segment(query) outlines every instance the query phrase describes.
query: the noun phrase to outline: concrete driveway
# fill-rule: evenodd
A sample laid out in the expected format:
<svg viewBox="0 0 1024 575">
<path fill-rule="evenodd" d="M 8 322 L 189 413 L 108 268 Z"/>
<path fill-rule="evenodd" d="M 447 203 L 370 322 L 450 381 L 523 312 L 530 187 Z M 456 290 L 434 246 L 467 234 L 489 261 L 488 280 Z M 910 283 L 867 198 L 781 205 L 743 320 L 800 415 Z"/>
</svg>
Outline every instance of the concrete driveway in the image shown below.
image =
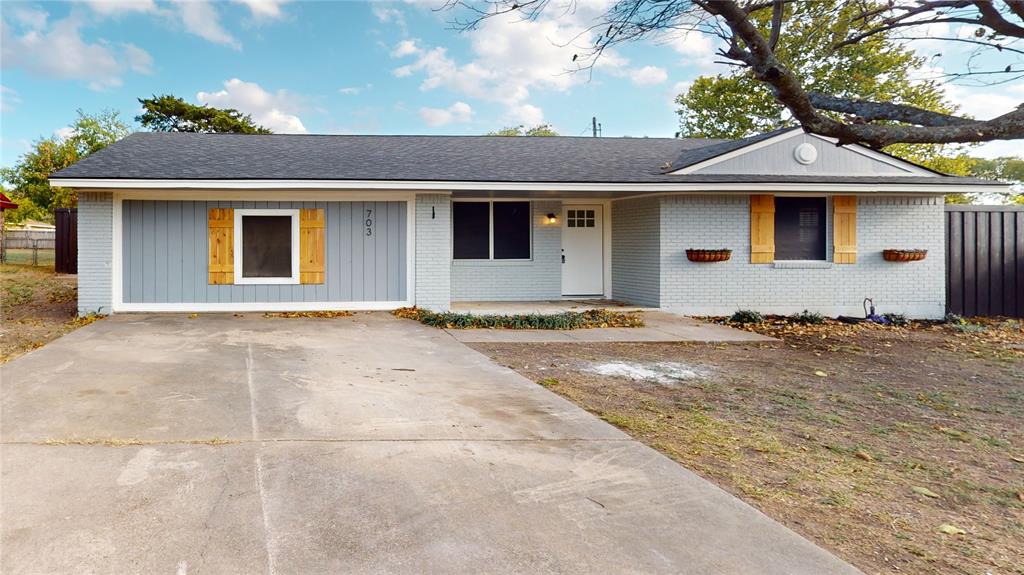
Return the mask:
<svg viewBox="0 0 1024 575">
<path fill-rule="evenodd" d="M 444 332 L 379 313 L 332 320 L 218 316 L 117 316 L 83 328 L 2 368 L 1 570 L 5 573 L 677 573 L 798 574 L 857 573 L 851 567 L 662 456 L 559 397 L 460 344 Z"/>
</svg>

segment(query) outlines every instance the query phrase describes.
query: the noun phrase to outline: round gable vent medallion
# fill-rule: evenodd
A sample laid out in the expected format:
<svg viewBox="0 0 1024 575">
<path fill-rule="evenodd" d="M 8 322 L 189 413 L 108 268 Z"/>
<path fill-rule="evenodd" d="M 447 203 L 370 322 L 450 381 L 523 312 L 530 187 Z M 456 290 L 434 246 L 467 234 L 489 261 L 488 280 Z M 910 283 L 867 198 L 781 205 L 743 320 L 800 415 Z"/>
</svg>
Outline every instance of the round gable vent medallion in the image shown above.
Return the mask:
<svg viewBox="0 0 1024 575">
<path fill-rule="evenodd" d="M 811 143 L 803 143 L 794 148 L 794 156 L 797 161 L 802 164 L 807 165 L 814 163 L 816 161 L 818 154 L 817 150 Z"/>
</svg>

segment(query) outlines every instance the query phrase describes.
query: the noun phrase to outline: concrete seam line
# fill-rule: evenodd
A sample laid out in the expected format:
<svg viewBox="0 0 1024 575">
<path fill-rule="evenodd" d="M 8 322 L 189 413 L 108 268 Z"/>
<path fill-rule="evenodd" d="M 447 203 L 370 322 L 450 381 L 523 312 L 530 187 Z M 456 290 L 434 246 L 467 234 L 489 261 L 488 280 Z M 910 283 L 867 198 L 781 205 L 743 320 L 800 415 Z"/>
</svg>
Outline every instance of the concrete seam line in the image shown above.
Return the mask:
<svg viewBox="0 0 1024 575">
<path fill-rule="evenodd" d="M 267 511 L 267 497 L 263 480 L 263 467 L 261 455 L 259 451 L 261 445 L 257 445 L 254 460 L 254 466 L 255 480 L 259 497 L 264 535 L 265 551 L 267 558 L 267 567 L 268 575 L 276 575 L 276 567 L 269 519 Z M 246 369 L 246 375 L 249 398 L 252 442 L 259 444 L 259 435 L 256 410 L 255 390 L 253 376 L 254 365 L 253 346 L 251 342 L 247 346 Z"/>
</svg>

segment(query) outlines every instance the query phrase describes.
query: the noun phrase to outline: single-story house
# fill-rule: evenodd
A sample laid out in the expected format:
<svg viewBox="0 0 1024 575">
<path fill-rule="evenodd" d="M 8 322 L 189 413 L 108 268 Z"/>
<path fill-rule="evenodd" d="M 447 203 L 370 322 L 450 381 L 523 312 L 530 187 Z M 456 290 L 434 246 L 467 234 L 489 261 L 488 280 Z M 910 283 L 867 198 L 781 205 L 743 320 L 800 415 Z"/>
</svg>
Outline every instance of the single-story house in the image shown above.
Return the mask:
<svg viewBox="0 0 1024 575">
<path fill-rule="evenodd" d="M 942 317 L 945 305 L 943 207 L 945 193 L 1003 191 L 1007 186 L 986 180 L 948 176 L 858 145 L 843 145 L 796 128 L 738 140 L 633 138 L 290 135 L 136 133 L 51 176 L 50 183 L 78 190 L 79 308 L 81 313 L 386 309 L 411 306 L 448 311 L 454 302 L 604 298 L 692 314 L 727 314 L 739 309 L 789 314 L 806 309 L 831 315 L 861 314 L 863 298 L 871 297 L 880 309 L 923 318 Z M 881 255 L 885 249 L 927 249 L 927 258 L 913 262 L 889 262 Z M 712 263 L 689 261 L 687 249 L 730 249 L 730 259 Z"/>
</svg>

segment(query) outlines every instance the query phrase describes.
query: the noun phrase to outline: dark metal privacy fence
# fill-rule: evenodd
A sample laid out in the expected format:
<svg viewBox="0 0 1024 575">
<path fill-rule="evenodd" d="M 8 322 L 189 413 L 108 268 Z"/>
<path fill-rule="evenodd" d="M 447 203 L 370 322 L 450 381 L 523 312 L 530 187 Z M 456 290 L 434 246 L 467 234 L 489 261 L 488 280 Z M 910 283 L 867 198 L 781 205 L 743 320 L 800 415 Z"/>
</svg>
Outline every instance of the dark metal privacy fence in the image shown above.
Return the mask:
<svg viewBox="0 0 1024 575">
<path fill-rule="evenodd" d="M 946 249 L 947 311 L 964 316 L 978 315 L 1024 317 L 1024 206 L 990 206 L 946 205 Z"/>
<path fill-rule="evenodd" d="M 77 274 L 77 208 L 72 208 L 55 209 L 55 269 L 56 273 Z"/>
</svg>

